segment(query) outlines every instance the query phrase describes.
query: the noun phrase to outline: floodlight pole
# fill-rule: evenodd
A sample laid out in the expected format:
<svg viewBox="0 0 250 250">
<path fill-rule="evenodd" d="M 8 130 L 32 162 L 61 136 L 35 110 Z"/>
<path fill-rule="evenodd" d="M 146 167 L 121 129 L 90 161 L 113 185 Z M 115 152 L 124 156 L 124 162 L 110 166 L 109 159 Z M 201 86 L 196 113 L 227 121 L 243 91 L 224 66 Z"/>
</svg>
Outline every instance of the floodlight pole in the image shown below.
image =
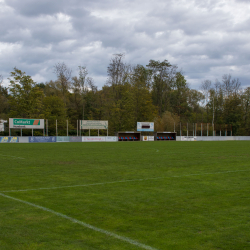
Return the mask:
<svg viewBox="0 0 250 250">
<path fill-rule="evenodd" d="M 57 135 L 57 118 L 56 120 L 56 137 Z"/>
<path fill-rule="evenodd" d="M 77 121 L 77 137 L 78 135 L 78 119 Z"/>
<path fill-rule="evenodd" d="M 187 138 L 188 136 L 188 122 L 187 124 Z"/>
</svg>

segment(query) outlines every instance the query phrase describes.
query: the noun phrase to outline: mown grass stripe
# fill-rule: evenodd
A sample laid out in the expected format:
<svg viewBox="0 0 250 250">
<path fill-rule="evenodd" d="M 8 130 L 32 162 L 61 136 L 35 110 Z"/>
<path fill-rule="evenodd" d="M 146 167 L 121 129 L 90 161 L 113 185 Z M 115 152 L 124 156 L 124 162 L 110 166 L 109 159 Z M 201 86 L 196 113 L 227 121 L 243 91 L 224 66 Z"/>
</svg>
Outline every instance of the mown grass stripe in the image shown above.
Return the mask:
<svg viewBox="0 0 250 250">
<path fill-rule="evenodd" d="M 0 156 L 11 158 L 16 159 L 26 159 L 24 158 L 15 156 L 7 155 L 0 154 Z"/>
<path fill-rule="evenodd" d="M 94 183 L 90 184 L 74 185 L 67 186 L 53 187 L 48 187 L 33 189 L 29 189 L 11 190 L 1 191 L 2 193 L 15 192 L 37 191 L 40 190 L 46 190 L 61 189 L 66 188 L 83 187 L 94 186 L 112 184 L 122 183 L 131 182 L 143 181 L 152 180 L 162 179 L 171 178 L 178 178 L 194 176 L 210 175 L 223 174 L 229 173 L 244 172 L 250 171 L 250 170 L 236 170 L 234 171 L 223 171 L 211 173 L 201 173 L 184 175 L 174 176 L 156 177 L 142 179 L 138 179 L 124 180 L 110 182 Z"/>
</svg>

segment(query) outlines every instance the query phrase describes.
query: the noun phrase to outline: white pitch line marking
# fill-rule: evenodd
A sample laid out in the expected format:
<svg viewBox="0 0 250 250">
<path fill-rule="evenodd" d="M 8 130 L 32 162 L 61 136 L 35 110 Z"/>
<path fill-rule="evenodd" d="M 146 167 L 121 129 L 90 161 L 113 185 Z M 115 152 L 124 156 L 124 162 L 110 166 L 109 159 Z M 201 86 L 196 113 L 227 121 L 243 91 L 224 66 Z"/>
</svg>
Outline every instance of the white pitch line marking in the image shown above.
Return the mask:
<svg viewBox="0 0 250 250">
<path fill-rule="evenodd" d="M 19 199 L 0 193 L 1 196 L 23 203 L 42 210 L 53 214 L 68 220 L 74 223 L 76 223 L 80 225 L 90 229 L 94 231 L 99 232 L 106 235 L 120 240 L 128 243 L 134 245 L 143 249 L 150 250 L 157 250 L 157 249 L 146 245 L 136 241 L 127 237 L 121 236 L 119 235 L 108 231 L 91 225 L 73 218 L 61 213 L 55 211 L 45 207 L 41 206 Z"/>
<path fill-rule="evenodd" d="M 0 154 L 0 156 L 9 157 L 16 159 L 26 159 L 24 158 L 19 157 L 8 155 L 6 155 Z"/>
<path fill-rule="evenodd" d="M 133 182 L 143 181 L 152 180 L 162 179 L 169 178 L 179 178 L 193 176 L 210 175 L 223 174 L 227 173 L 244 172 L 250 171 L 250 170 L 236 170 L 234 171 L 223 171 L 211 173 L 204 173 L 192 174 L 176 176 L 157 177 L 148 178 L 142 179 L 138 179 L 124 180 L 109 182 L 96 183 L 88 184 L 76 185 L 66 186 L 42 188 L 30 189 L 12 190 L 0 191 L 0 192 L 4 193 L 13 192 L 20 192 L 31 191 L 46 190 L 61 189 L 66 188 L 83 187 L 94 186 L 103 185 L 120 183 Z"/>
</svg>

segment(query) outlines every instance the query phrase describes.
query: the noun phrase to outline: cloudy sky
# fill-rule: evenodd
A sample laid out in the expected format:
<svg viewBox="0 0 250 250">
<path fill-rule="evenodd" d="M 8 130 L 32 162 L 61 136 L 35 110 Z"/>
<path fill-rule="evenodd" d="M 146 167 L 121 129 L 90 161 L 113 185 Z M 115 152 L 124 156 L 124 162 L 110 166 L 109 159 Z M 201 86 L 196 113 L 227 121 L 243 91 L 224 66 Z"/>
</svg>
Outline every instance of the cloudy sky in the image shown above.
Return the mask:
<svg viewBox="0 0 250 250">
<path fill-rule="evenodd" d="M 77 75 L 77 69 L 79 65 L 86 66 L 96 85 L 101 88 L 107 80 L 107 67 L 113 54 L 124 53 L 126 62 L 134 65 L 138 64 L 147 65 L 150 59 L 157 60 L 166 60 L 182 69 L 191 88 L 199 89 L 202 81 L 209 79 L 213 81 L 220 80 L 223 74 L 231 74 L 233 78 L 239 78 L 243 87 L 250 86 L 250 5 L 249 0 L 112 0 L 0 0 L 0 73 L 4 78 L 4 85 L 8 84 L 7 77 L 15 66 L 33 77 L 36 82 L 44 82 L 57 79 L 52 68 L 57 63 L 63 62 L 73 70 L 73 75 Z"/>
</svg>

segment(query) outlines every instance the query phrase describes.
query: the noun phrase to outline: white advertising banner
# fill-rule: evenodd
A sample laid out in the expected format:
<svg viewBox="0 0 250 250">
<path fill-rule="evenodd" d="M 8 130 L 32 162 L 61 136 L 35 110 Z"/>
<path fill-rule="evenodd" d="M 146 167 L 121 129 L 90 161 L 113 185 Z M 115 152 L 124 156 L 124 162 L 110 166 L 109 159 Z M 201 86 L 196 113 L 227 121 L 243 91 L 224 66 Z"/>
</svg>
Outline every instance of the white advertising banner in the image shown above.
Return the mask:
<svg viewBox="0 0 250 250">
<path fill-rule="evenodd" d="M 96 137 L 92 136 L 90 137 L 82 137 L 82 142 L 99 142 L 106 141 L 106 137 Z"/>
<path fill-rule="evenodd" d="M 108 121 L 91 120 L 81 120 L 80 123 L 80 128 L 83 129 L 108 129 Z"/>
<path fill-rule="evenodd" d="M 154 136 L 142 136 L 144 142 L 145 141 L 154 141 Z"/>
<path fill-rule="evenodd" d="M 33 119 L 15 118 L 9 118 L 9 128 L 16 128 L 33 129 L 44 129 L 44 119 Z"/>
<path fill-rule="evenodd" d="M 190 136 L 181 136 L 181 141 L 196 141 L 196 137 Z"/>
<path fill-rule="evenodd" d="M 106 136 L 106 141 L 109 142 L 113 142 L 118 141 L 118 137 L 116 136 L 108 136 L 107 138 Z"/>
</svg>

